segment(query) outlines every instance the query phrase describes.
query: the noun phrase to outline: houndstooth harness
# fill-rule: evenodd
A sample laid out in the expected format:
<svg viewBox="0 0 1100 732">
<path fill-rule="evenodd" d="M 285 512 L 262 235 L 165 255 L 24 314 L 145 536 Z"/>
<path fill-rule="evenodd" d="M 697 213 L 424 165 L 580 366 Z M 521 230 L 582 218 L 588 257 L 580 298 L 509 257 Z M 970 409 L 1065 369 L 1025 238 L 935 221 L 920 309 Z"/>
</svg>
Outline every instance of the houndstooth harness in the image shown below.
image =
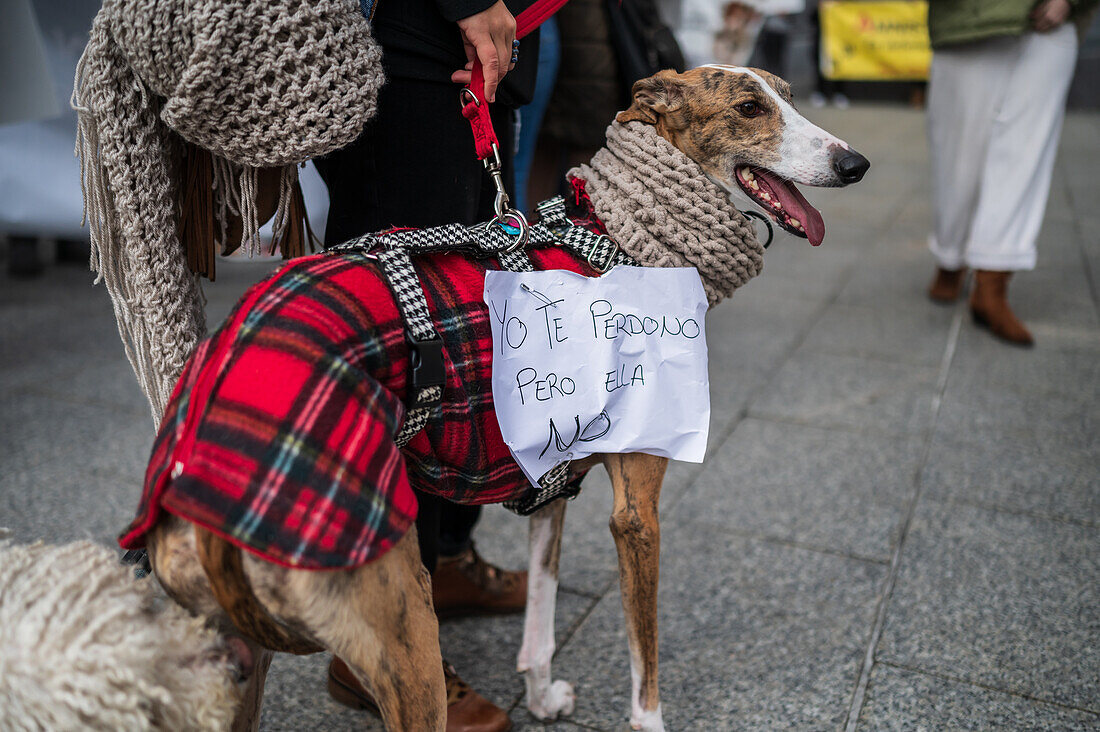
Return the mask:
<svg viewBox="0 0 1100 732">
<path fill-rule="evenodd" d="M 535 270 L 525 248 L 564 246 L 583 258 L 596 270 L 602 273 L 619 264 L 635 264 L 634 260 L 626 254 L 605 234 L 598 234 L 572 222 L 567 215 L 564 199 L 560 196 L 538 203 L 539 222 L 530 225 L 525 238 L 496 220 L 469 227 L 453 224 L 425 229 L 394 230 L 367 234 L 331 248 L 328 252 L 366 251 L 376 258 L 401 314 L 409 347 L 410 377 L 405 419 L 395 439 L 397 447 L 403 447 L 424 428 L 441 405 L 445 375 L 441 341 L 432 322 L 426 297 L 413 263 L 413 257 L 429 253 L 460 252 L 479 258 L 496 257 L 502 269 L 517 272 Z M 539 487 L 503 505 L 521 515 L 527 515 L 559 497 L 574 497 L 580 487 L 569 485 L 569 462 L 560 464 L 540 478 Z"/>
</svg>

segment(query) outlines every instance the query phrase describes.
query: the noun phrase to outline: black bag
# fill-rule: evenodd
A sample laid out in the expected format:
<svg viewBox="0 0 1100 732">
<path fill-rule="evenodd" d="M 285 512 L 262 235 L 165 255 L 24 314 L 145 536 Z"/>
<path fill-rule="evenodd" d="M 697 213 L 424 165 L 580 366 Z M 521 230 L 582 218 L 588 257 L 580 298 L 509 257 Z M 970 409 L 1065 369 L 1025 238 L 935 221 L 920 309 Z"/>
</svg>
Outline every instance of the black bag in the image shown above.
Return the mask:
<svg viewBox="0 0 1100 732">
<path fill-rule="evenodd" d="M 652 75 L 663 69 L 673 69 L 682 73 L 686 66 L 685 58 L 671 30 L 661 19 L 655 0 L 605 0 L 609 19 L 610 39 L 617 58 L 620 74 L 626 90 L 630 90 L 635 81 Z"/>
</svg>

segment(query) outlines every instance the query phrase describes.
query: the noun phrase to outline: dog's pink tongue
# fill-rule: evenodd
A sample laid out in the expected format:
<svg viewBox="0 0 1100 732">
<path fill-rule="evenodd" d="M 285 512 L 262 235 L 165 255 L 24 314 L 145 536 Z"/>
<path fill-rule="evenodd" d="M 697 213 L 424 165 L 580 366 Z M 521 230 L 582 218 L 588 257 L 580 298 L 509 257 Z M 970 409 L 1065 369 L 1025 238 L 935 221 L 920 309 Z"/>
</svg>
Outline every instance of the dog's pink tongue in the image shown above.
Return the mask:
<svg viewBox="0 0 1100 732">
<path fill-rule="evenodd" d="M 808 239 L 812 246 L 819 246 L 824 238 L 825 230 L 823 219 L 819 211 L 811 205 L 798 189 L 791 183 L 782 179 L 768 175 L 767 182 L 773 190 L 785 212 L 790 218 L 798 220 L 802 225 Z"/>
</svg>

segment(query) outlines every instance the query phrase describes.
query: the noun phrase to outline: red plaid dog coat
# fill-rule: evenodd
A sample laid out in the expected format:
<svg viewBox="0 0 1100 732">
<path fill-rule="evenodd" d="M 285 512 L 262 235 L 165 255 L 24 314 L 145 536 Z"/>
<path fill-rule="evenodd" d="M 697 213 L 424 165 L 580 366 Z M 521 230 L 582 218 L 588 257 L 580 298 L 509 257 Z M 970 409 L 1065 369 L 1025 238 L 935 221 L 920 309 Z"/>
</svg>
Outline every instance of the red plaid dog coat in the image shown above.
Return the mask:
<svg viewBox="0 0 1100 732">
<path fill-rule="evenodd" d="M 500 502 L 519 497 L 531 487 L 505 445 L 495 416 L 491 386 L 492 342 L 488 311 L 483 299 L 485 273 L 497 263 L 449 253 L 421 256 L 414 260 L 443 346 L 446 377 L 440 415 L 401 450 L 393 441 L 405 415 L 409 355 L 403 322 L 376 261 L 362 252 L 314 255 L 296 260 L 247 291 L 223 326 L 201 343 L 185 367 L 165 413 L 152 452 L 138 514 L 119 540 L 124 549 L 140 548 L 163 509 L 209 529 L 237 545 L 281 565 L 313 570 L 356 567 L 382 555 L 406 533 L 417 512 L 412 487 L 466 505 Z M 596 274 L 584 261 L 563 248 L 552 247 L 529 252 L 536 269 L 564 269 L 587 275 Z"/>
</svg>

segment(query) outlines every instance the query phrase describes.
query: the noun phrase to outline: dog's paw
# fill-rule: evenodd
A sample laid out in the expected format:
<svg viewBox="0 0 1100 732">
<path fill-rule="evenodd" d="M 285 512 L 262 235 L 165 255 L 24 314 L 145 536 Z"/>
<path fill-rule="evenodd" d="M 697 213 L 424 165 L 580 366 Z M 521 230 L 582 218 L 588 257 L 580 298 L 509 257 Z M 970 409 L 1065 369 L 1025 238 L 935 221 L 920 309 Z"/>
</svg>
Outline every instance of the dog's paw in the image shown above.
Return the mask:
<svg viewBox="0 0 1100 732">
<path fill-rule="evenodd" d="M 540 699 L 529 697 L 528 702 L 528 709 L 535 717 L 543 721 L 555 720 L 560 716 L 569 716 L 574 710 L 576 696 L 573 685 L 563 680 L 557 680 L 550 685 Z"/>
<path fill-rule="evenodd" d="M 660 705 L 658 705 L 657 709 L 650 711 L 638 709 L 634 709 L 631 714 L 630 725 L 633 730 L 638 730 L 642 732 L 665 732 L 665 728 Z"/>
</svg>

